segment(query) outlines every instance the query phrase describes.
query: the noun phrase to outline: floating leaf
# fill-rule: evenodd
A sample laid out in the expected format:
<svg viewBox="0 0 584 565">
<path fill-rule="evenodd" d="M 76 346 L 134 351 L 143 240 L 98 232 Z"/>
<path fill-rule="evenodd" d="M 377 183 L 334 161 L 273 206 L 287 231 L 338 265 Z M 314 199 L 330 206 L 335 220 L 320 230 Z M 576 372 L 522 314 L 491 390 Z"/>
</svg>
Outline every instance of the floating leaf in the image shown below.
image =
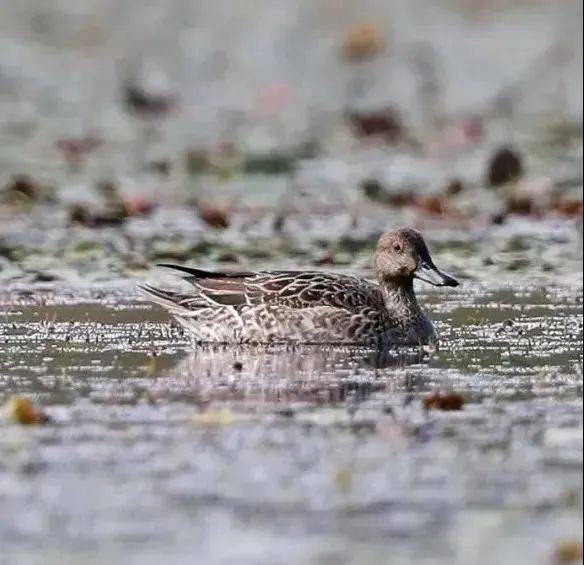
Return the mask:
<svg viewBox="0 0 584 565">
<path fill-rule="evenodd" d="M 5 407 L 5 412 L 7 416 L 7 419 L 13 423 L 23 425 L 36 425 L 48 422 L 48 417 L 44 414 L 28 399 L 20 396 L 14 395 L 7 400 Z"/>
<path fill-rule="evenodd" d="M 437 392 L 423 399 L 423 405 L 426 410 L 457 411 L 461 410 L 464 405 L 464 399 L 462 395 L 456 392 L 452 391 L 450 392 Z"/>
</svg>

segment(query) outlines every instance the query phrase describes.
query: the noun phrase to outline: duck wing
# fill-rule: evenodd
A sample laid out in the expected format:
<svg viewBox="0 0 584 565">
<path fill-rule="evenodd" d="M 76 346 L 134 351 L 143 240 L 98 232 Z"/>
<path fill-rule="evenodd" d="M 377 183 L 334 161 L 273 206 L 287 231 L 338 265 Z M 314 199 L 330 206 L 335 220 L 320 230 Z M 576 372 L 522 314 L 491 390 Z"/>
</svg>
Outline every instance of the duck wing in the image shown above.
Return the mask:
<svg viewBox="0 0 584 565">
<path fill-rule="evenodd" d="M 262 304 L 292 308 L 311 308 L 321 306 L 334 307 L 357 313 L 370 309 L 380 311 L 386 309 L 378 286 L 365 280 L 350 276 L 311 271 L 219 272 L 215 272 L 168 264 L 160 265 L 186 274 L 184 279 L 191 284 L 207 299 L 217 305 L 238 307 L 255 306 Z"/>
</svg>

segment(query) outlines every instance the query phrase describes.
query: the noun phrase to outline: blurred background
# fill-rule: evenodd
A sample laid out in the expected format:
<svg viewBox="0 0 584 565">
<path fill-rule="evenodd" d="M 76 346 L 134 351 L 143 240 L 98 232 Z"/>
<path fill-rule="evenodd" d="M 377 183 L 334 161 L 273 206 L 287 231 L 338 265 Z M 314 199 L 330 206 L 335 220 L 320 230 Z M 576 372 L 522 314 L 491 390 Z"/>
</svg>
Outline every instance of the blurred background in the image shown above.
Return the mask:
<svg viewBox="0 0 584 565">
<path fill-rule="evenodd" d="M 539 1 L 471 0 L 313 1 L 265 0 L 230 2 L 80 0 L 76 2 L 27 0 L 0 5 L 0 251 L 0 273 L 9 278 L 48 278 L 133 276 L 150 261 L 169 256 L 182 260 L 242 262 L 277 262 L 355 264 L 358 248 L 340 249 L 336 242 L 348 234 L 368 246 L 381 229 L 400 223 L 473 231 L 480 240 L 511 218 L 570 220 L 569 234 L 582 216 L 582 5 L 576 0 Z M 72 241 L 82 239 L 93 254 L 86 269 Z M 116 233 L 88 235 L 84 228 L 113 227 Z M 273 234 L 287 234 L 286 245 L 274 242 Z M 256 238 L 247 250 L 240 235 Z"/>
</svg>

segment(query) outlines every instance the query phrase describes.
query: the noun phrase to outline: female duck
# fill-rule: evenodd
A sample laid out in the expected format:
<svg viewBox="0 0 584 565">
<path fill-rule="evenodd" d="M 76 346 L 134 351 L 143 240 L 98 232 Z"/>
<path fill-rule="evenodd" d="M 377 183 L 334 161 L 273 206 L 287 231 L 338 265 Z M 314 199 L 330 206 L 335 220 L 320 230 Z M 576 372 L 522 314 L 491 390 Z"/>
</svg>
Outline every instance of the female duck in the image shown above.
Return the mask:
<svg viewBox="0 0 584 565">
<path fill-rule="evenodd" d="M 167 308 L 198 342 L 233 343 L 304 343 L 308 344 L 331 343 L 354 344 L 383 347 L 399 344 L 416 345 L 435 341 L 436 335 L 432 324 L 420 307 L 415 296 L 413 280 L 417 278 L 436 286 L 458 286 L 458 281 L 435 267 L 422 235 L 412 229 L 399 229 L 382 234 L 378 242 L 375 258 L 375 268 L 379 285 L 356 277 L 312 271 L 281 271 L 222 273 L 171 265 L 161 265 L 186 273 L 185 280 L 193 286 L 190 292 L 173 292 L 147 286 L 143 287 L 152 300 Z"/>
</svg>

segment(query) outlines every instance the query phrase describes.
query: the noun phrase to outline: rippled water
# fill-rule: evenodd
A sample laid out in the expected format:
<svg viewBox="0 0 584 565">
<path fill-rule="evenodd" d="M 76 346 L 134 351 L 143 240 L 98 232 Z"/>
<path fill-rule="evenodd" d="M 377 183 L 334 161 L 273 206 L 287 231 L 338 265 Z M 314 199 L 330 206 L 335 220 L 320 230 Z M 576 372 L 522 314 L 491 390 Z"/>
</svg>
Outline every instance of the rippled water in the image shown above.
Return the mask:
<svg viewBox="0 0 584 565">
<path fill-rule="evenodd" d="M 439 351 L 408 350 L 381 355 L 373 351 L 345 348 L 193 348 L 159 310 L 136 300 L 125 287 L 74 294 L 14 292 L 4 296 L 0 325 L 0 398 L 16 393 L 32 394 L 54 420 L 50 425 L 33 428 L 4 427 L 0 442 L 0 542 L 4 556 L 16 562 L 62 563 L 104 561 L 145 562 L 294 563 L 454 562 L 459 563 L 546 562 L 558 541 L 579 537 L 582 507 L 582 293 L 580 288 L 491 290 L 470 285 L 457 293 L 429 292 L 421 296 L 442 337 Z M 426 412 L 421 400 L 435 390 L 456 390 L 467 399 L 461 412 Z"/>
</svg>

